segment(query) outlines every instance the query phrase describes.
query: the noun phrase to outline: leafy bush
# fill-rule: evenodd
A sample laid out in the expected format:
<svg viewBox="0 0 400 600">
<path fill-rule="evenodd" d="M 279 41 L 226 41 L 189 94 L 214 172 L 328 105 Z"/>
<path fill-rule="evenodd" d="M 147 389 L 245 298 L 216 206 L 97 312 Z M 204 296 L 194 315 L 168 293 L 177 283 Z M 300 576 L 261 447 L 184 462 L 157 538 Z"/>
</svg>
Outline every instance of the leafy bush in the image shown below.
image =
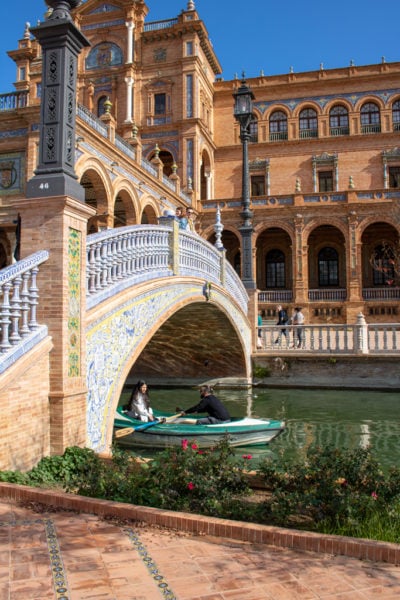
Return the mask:
<svg viewBox="0 0 400 600">
<path fill-rule="evenodd" d="M 209 515 L 228 517 L 238 513 L 243 508 L 238 506 L 237 498 L 250 492 L 244 473 L 244 467 L 251 455 L 246 455 L 241 459 L 234 458 L 234 453 L 228 442 L 228 438 L 224 438 L 215 448 L 200 451 L 197 444 L 183 440 L 181 448 L 174 448 L 168 449 L 158 455 L 151 463 L 145 475 L 146 479 L 145 483 L 148 494 L 148 502 L 153 506 L 169 508 L 175 510 L 184 510 Z"/>
<path fill-rule="evenodd" d="M 271 491 L 270 497 L 263 503 L 261 520 L 285 526 L 295 521 L 298 527 L 304 522 L 308 529 L 325 529 L 338 530 L 349 524 L 355 524 L 368 521 L 375 510 L 383 510 L 400 495 L 400 470 L 394 469 L 386 476 L 372 455 L 369 449 L 343 450 L 329 446 L 324 448 L 314 447 L 309 448 L 305 462 L 283 462 L 278 469 L 270 461 L 263 461 L 260 466 L 260 470 Z"/>
<path fill-rule="evenodd" d="M 269 377 L 271 377 L 271 370 L 269 367 L 258 365 L 254 365 L 253 368 L 253 377 L 256 378 L 261 379 Z"/>
<path fill-rule="evenodd" d="M 100 460 L 96 454 L 91 450 L 87 448 L 74 447 L 67 448 L 62 456 L 43 457 L 36 466 L 28 474 L 30 485 L 44 485 L 59 484 L 68 491 L 74 491 L 81 481 L 84 481 L 86 477 L 92 476 L 94 471 L 97 472 L 100 464 Z"/>
</svg>

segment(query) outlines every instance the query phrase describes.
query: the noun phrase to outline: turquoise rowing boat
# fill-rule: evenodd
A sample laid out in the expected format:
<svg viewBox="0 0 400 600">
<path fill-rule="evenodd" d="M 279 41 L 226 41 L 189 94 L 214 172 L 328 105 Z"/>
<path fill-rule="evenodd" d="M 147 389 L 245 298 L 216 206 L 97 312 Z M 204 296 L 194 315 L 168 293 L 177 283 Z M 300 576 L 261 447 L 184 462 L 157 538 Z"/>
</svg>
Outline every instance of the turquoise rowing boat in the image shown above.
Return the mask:
<svg viewBox="0 0 400 600">
<path fill-rule="evenodd" d="M 157 419 L 168 418 L 170 422 L 144 423 L 129 417 L 120 406 L 116 414 L 114 424 L 114 433 L 120 445 L 130 447 L 155 448 L 159 449 L 168 447 L 181 446 L 182 440 L 186 439 L 190 443 L 196 443 L 199 448 L 207 448 L 215 446 L 225 435 L 229 433 L 229 444 L 234 447 L 245 447 L 263 445 L 268 443 L 282 433 L 285 427 L 285 423 L 279 420 L 248 418 L 234 418 L 228 423 L 213 425 L 199 425 L 195 423 L 196 415 L 178 416 L 174 419 L 171 414 L 154 410 L 154 414 Z"/>
</svg>

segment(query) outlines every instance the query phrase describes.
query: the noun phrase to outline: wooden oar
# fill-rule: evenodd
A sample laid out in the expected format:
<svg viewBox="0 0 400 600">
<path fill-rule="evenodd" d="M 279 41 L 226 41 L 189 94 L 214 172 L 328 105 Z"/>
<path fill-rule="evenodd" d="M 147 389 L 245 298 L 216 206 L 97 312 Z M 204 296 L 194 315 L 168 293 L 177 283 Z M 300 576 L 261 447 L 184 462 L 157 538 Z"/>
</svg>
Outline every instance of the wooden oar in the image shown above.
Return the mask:
<svg viewBox="0 0 400 600">
<path fill-rule="evenodd" d="M 115 437 L 118 438 L 128 435 L 134 432 L 135 431 L 133 427 L 128 427 L 117 430 L 115 433 Z"/>
<path fill-rule="evenodd" d="M 129 427 L 117 430 L 115 433 L 115 437 L 117 438 L 125 436 L 135 432 L 136 431 L 142 431 L 157 424 L 165 422 L 171 422 L 179 417 L 184 413 L 180 412 L 181 413 L 164 418 L 161 420 L 156 419 L 156 420 L 145 423 L 136 427 Z"/>
</svg>

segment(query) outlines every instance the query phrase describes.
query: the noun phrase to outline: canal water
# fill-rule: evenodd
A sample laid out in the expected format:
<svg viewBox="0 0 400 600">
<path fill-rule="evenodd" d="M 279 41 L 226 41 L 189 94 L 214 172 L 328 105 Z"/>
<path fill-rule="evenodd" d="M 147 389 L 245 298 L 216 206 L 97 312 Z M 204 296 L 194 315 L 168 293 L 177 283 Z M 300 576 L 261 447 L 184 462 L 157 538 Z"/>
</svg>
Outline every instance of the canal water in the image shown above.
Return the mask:
<svg viewBox="0 0 400 600">
<path fill-rule="evenodd" d="M 250 390 L 237 390 L 219 389 L 214 392 L 226 405 L 232 416 L 250 416 L 286 420 L 286 429 L 282 435 L 264 447 L 237 449 L 238 455 L 252 453 L 255 467 L 260 459 L 268 456 L 274 461 L 280 461 L 284 457 L 299 457 L 304 456 L 308 447 L 314 444 L 343 448 L 370 447 L 373 454 L 385 469 L 393 465 L 400 466 L 400 394 L 396 392 L 317 390 L 293 389 L 271 389 L 254 387 Z M 187 408 L 199 401 L 198 389 L 153 389 L 149 390 L 152 407 L 174 413 L 176 407 Z M 137 449 L 135 454 L 148 455 Z M 124 393 L 125 403 L 127 397 Z"/>
</svg>

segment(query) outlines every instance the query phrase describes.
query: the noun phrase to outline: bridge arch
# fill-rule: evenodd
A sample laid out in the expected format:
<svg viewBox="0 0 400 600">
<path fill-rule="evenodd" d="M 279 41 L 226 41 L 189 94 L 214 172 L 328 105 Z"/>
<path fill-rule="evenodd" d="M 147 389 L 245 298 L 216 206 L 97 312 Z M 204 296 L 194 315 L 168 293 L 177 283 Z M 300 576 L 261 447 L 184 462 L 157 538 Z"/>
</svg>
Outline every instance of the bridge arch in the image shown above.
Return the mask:
<svg viewBox="0 0 400 600">
<path fill-rule="evenodd" d="M 224 288 L 213 284 L 210 300 L 205 297 L 205 280 L 188 277 L 174 277 L 150 282 L 124 290 L 110 302 L 99 305 L 90 313 L 87 328 L 87 373 L 88 395 L 86 420 L 87 424 L 87 445 L 98 452 L 108 452 L 112 439 L 114 415 L 126 378 L 136 362 L 141 376 L 154 375 L 157 370 L 178 368 L 178 364 L 184 366 L 180 376 L 205 378 L 240 376 L 250 380 L 251 330 L 248 319 Z M 210 348 L 213 357 L 210 362 Z M 156 356 L 158 365 L 154 365 Z"/>
</svg>

